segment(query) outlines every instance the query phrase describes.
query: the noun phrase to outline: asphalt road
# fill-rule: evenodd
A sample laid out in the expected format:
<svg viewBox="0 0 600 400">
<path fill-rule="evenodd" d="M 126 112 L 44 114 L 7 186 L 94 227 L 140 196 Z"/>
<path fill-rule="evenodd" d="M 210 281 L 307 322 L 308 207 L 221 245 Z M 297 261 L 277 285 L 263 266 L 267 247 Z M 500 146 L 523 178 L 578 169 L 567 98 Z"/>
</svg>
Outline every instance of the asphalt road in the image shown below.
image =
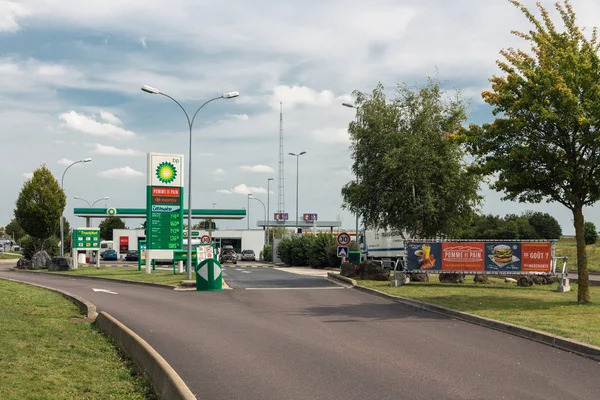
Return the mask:
<svg viewBox="0 0 600 400">
<path fill-rule="evenodd" d="M 527 340 L 412 308 L 350 289 L 328 290 L 225 290 L 218 292 L 184 292 L 113 282 L 95 281 L 87 279 L 1 271 L 0 275 L 60 288 L 85 298 L 111 314 L 139 334 L 165 358 L 200 399 L 345 399 L 596 399 L 600 390 L 600 365 L 596 362 Z M 117 294 L 94 292 L 93 288 L 109 290 Z M 289 274 L 293 278 L 305 280 L 306 276 Z"/>
<path fill-rule="evenodd" d="M 231 288 L 236 289 L 293 289 L 319 288 L 322 289 L 339 289 L 343 287 L 328 280 L 323 276 L 299 275 L 287 272 L 283 269 L 271 268 L 245 268 L 241 266 L 236 267 L 226 266 L 223 270 L 223 275 L 226 281 Z"/>
</svg>

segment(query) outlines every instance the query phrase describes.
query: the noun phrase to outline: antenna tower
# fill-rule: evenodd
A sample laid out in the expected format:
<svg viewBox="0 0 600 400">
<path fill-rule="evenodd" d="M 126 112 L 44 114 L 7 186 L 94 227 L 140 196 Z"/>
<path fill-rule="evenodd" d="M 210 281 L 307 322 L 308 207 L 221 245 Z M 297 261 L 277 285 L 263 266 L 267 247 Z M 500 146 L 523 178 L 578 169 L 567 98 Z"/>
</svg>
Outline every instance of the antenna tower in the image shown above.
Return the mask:
<svg viewBox="0 0 600 400">
<path fill-rule="evenodd" d="M 283 123 L 282 102 L 280 102 L 280 117 L 279 140 L 279 159 L 278 182 L 278 212 L 282 214 L 285 210 L 284 203 L 284 165 L 283 134 Z"/>
</svg>

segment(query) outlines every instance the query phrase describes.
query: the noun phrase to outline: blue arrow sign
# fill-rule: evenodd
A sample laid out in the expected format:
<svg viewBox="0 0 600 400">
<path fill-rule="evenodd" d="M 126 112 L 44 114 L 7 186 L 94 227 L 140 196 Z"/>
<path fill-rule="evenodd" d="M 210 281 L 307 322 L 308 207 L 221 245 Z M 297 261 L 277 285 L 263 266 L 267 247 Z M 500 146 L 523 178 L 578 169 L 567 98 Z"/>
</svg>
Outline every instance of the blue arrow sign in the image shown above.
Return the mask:
<svg viewBox="0 0 600 400">
<path fill-rule="evenodd" d="M 348 252 L 349 250 L 348 246 L 338 246 L 337 249 L 337 256 L 341 258 L 344 258 L 348 256 Z"/>
</svg>

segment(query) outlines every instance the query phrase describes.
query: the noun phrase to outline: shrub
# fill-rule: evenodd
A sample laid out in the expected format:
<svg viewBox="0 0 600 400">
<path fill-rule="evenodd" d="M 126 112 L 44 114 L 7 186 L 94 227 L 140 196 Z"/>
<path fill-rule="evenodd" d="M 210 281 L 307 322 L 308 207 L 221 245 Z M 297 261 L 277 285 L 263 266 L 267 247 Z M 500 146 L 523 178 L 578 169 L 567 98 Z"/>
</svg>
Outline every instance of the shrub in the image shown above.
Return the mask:
<svg viewBox="0 0 600 400">
<path fill-rule="evenodd" d="M 316 236 L 312 242 L 309 252 L 309 265 L 313 268 L 324 268 L 336 266 L 340 263 L 337 257 L 337 247 L 335 237 L 330 234 L 322 234 Z"/>
<path fill-rule="evenodd" d="M 51 236 L 51 237 L 45 239 L 43 243 L 43 248 L 48 254 L 51 257 L 60 255 L 60 251 L 59 246 L 60 242 L 59 238 L 55 236 Z"/>
<path fill-rule="evenodd" d="M 260 255 L 260 257 L 261 261 L 270 262 L 272 262 L 272 246 L 268 245 L 265 245 Z"/>
<path fill-rule="evenodd" d="M 59 255 L 59 240 L 56 236 L 52 236 L 43 240 L 29 236 L 26 236 L 22 241 L 22 252 L 25 259 L 31 260 L 34 254 L 39 251 L 44 250 L 48 253 L 51 257 Z"/>
<path fill-rule="evenodd" d="M 584 225 L 584 236 L 585 244 L 588 245 L 594 244 L 597 240 L 598 238 L 598 233 L 596 229 L 595 224 L 591 222 L 585 222 Z"/>
<path fill-rule="evenodd" d="M 302 266 L 309 265 L 309 260 L 308 258 L 311 251 L 312 243 L 316 238 L 312 236 L 291 236 L 282 239 L 278 249 L 278 254 L 283 263 L 290 266 Z"/>
</svg>

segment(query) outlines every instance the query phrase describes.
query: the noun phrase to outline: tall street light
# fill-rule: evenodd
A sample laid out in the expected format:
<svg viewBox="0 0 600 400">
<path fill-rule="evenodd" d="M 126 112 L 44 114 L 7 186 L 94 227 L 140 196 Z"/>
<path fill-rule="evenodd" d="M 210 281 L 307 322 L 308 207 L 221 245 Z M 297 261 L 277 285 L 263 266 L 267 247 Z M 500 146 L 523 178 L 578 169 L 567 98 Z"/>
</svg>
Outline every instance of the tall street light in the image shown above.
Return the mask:
<svg viewBox="0 0 600 400">
<path fill-rule="evenodd" d="M 249 198 L 249 199 L 259 201 L 262 205 L 264 210 L 265 218 L 266 220 L 267 214 L 267 210 L 266 212 L 265 204 L 259 199 L 254 197 L 250 197 L 252 196 L 250 193 Z"/>
<path fill-rule="evenodd" d="M 359 219 L 359 213 L 357 209 L 356 214 L 356 230 L 355 239 L 357 246 L 358 244 L 358 239 Z M 350 103 L 345 102 L 341 104 L 343 105 L 343 106 L 356 109 L 355 119 L 357 119 L 359 107 L 356 106 Z M 356 181 L 357 185 L 359 184 L 358 171 L 357 169 L 356 176 Z"/>
<path fill-rule="evenodd" d="M 61 257 L 64 257 L 64 209 L 62 214 L 61 212 L 60 225 L 60 251 Z M 74 162 L 67 167 L 63 173 L 61 179 L 61 190 L 65 191 L 64 190 L 64 177 L 67 171 L 74 165 L 80 163 L 87 163 L 92 161 L 92 159 L 90 158 L 86 158 Z"/>
<path fill-rule="evenodd" d="M 297 160 L 297 177 L 296 198 L 296 234 L 298 234 L 298 195 L 299 189 L 298 191 L 299 185 L 298 183 L 299 179 L 299 172 L 298 174 L 299 166 L 299 158 L 307 152 L 303 151 L 297 154 L 293 153 L 289 153 L 289 155 L 295 156 Z"/>
<path fill-rule="evenodd" d="M 191 119 L 182 105 L 175 99 L 169 95 L 151 86 L 143 85 L 140 90 L 150 94 L 159 94 L 169 98 L 177 104 L 185 114 L 188 123 L 189 131 L 189 146 L 188 169 L 188 232 L 187 236 L 188 240 L 187 265 L 187 279 L 192 280 L 192 208 L 192 130 L 195 119 L 200 110 L 210 102 L 221 99 L 231 99 L 239 96 L 239 92 L 236 91 L 225 93 L 220 96 L 209 99 L 198 108 Z"/>
<path fill-rule="evenodd" d="M 247 228 L 249 231 L 250 219 L 250 199 L 252 195 L 252 193 L 248 193 L 250 194 L 247 194 Z"/>
<path fill-rule="evenodd" d="M 91 204 L 85 199 L 77 196 L 73 196 L 73 198 L 77 200 L 81 200 L 87 203 L 90 208 L 94 208 L 92 207 L 98 202 L 103 200 L 107 200 L 110 198 L 108 197 L 104 197 L 99 199 L 95 201 Z M 86 217 L 86 227 L 90 227 L 91 226 L 90 221 L 90 217 Z"/>
<path fill-rule="evenodd" d="M 267 201 L 267 246 L 269 246 L 270 242 L 270 207 L 270 181 L 274 181 L 274 178 L 268 178 Z"/>
</svg>

